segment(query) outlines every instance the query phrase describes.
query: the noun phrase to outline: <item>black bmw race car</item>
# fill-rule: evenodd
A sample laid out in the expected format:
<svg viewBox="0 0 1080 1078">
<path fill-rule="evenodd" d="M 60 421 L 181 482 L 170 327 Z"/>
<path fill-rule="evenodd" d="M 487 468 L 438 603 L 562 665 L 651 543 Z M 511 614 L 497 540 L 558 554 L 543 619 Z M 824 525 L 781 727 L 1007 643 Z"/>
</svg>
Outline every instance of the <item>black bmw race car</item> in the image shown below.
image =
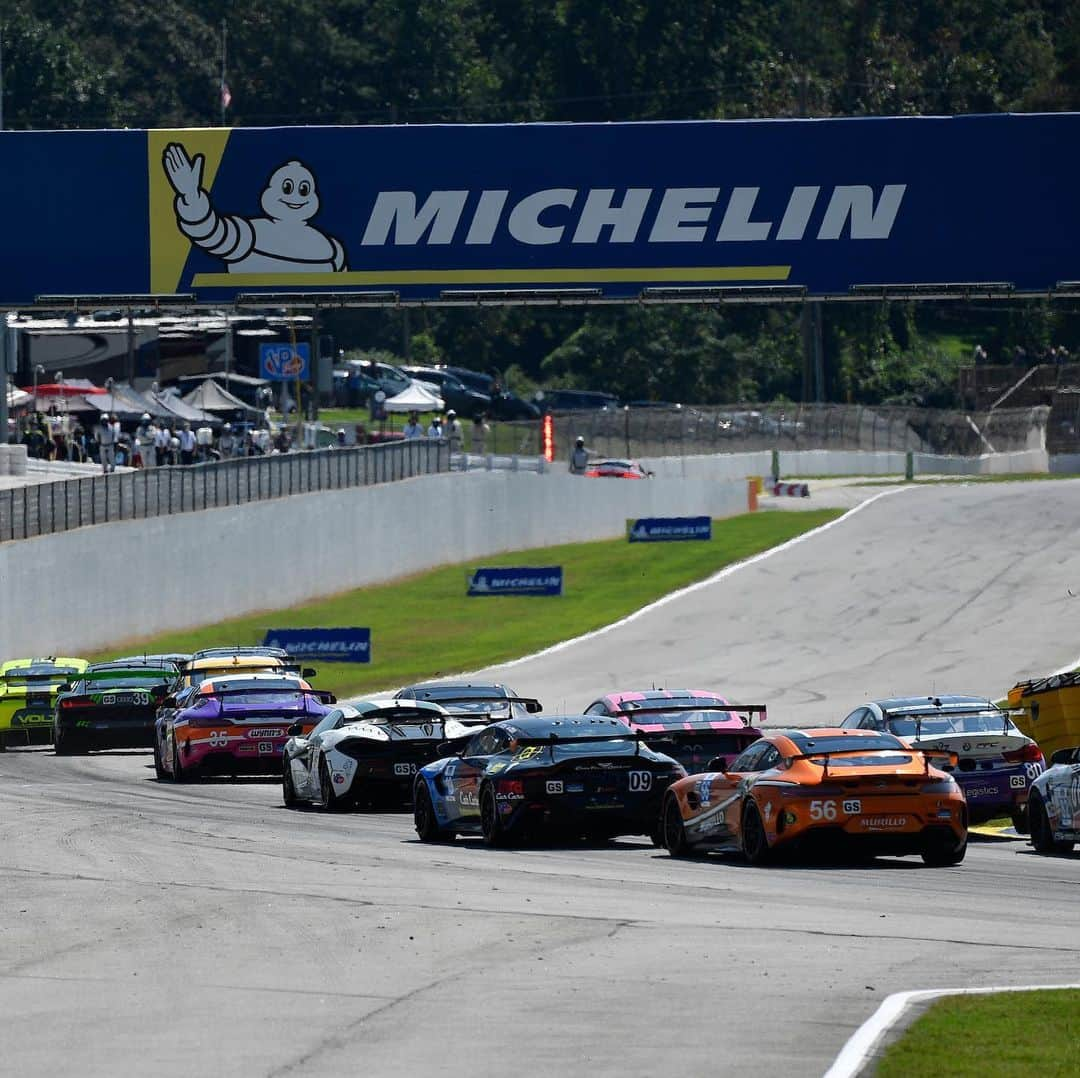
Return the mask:
<svg viewBox="0 0 1080 1078">
<path fill-rule="evenodd" d="M 62 687 L 54 710 L 53 731 L 56 755 L 72 755 L 100 749 L 153 747 L 156 709 L 160 700 L 166 696 L 179 675 L 178 664 L 166 658 L 149 658 L 92 664 L 77 680 Z"/>
<path fill-rule="evenodd" d="M 395 699 L 404 700 L 431 701 L 438 704 L 463 723 L 479 725 L 508 718 L 521 717 L 543 711 L 539 700 L 521 697 L 512 689 L 500 683 L 441 681 L 420 683 L 402 688 L 394 694 Z"/>
<path fill-rule="evenodd" d="M 586 716 L 517 718 L 496 722 L 472 734 L 460 747 L 448 743 L 442 758 L 421 768 L 414 786 L 414 816 L 417 833 L 423 842 L 447 841 L 459 833 L 480 833 L 488 845 L 506 845 L 530 833 L 554 833 L 606 839 L 619 835 L 640 834 L 657 836 L 663 794 L 671 783 L 685 776 L 685 769 L 672 758 L 648 748 L 641 737 L 617 719 Z"/>
</svg>

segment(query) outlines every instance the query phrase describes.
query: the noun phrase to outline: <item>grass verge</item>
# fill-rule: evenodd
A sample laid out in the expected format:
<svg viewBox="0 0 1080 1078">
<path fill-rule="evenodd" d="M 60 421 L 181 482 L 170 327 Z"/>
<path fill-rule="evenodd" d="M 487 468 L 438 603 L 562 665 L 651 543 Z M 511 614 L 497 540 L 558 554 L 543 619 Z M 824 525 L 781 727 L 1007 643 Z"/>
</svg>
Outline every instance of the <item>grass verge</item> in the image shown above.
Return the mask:
<svg viewBox="0 0 1080 1078">
<path fill-rule="evenodd" d="M 797 513 L 754 513 L 714 522 L 712 542 L 636 544 L 615 540 L 566 545 L 492 556 L 464 565 L 447 566 L 388 584 L 355 590 L 289 609 L 260 613 L 189 631 L 181 631 L 128 642 L 123 648 L 159 652 L 190 652 L 203 647 L 260 644 L 268 628 L 369 626 L 373 635 L 371 664 L 320 663 L 316 684 L 343 696 L 477 668 L 518 657 L 608 624 L 674 590 L 707 577 L 723 567 L 774 546 L 843 515 L 840 510 L 811 510 Z M 478 566 L 563 565 L 565 593 L 560 597 L 465 597 L 466 573 Z M 91 657 L 98 661 L 118 652 L 115 648 Z"/>
<path fill-rule="evenodd" d="M 1025 1078 L 1031 1075 L 1050 1078 L 1080 1075 L 1080 990 L 1044 990 L 977 996 L 947 997 L 936 1002 L 894 1043 L 888 1047 L 874 1073 L 876 1078 Z"/>
</svg>

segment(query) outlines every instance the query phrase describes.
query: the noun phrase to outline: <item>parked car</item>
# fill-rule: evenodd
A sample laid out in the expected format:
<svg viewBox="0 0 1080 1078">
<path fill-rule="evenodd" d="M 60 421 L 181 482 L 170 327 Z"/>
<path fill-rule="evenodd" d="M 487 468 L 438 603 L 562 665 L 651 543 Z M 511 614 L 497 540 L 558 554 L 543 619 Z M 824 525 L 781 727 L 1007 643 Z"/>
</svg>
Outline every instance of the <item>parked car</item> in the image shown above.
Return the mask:
<svg viewBox="0 0 1080 1078">
<path fill-rule="evenodd" d="M 0 664 L 0 753 L 10 746 L 52 743 L 54 708 L 61 686 L 75 678 L 86 670 L 89 664 L 85 659 L 48 657 L 10 660 Z"/>
<path fill-rule="evenodd" d="M 651 747 L 673 757 L 691 774 L 724 768 L 761 735 L 761 731 L 751 724 L 751 716 L 758 715 L 765 721 L 766 709 L 763 705 L 735 705 L 715 693 L 703 690 L 649 690 L 611 692 L 592 703 L 585 710 L 586 714 L 610 717 L 623 721 L 634 731 L 640 733 Z"/>
<path fill-rule="evenodd" d="M 950 773 L 930 766 L 930 758 L 948 754 L 916 751 L 893 734 L 861 729 L 772 730 L 746 749 L 726 770 L 690 776 L 673 784 L 665 797 L 662 821 L 663 844 L 674 857 L 705 850 L 740 852 L 753 864 L 762 864 L 782 851 L 814 846 L 842 854 L 920 854 L 927 865 L 942 866 L 960 863 L 966 854 L 968 824 L 964 794 Z"/>
<path fill-rule="evenodd" d="M 414 824 L 423 842 L 445 842 L 460 833 L 479 833 L 488 845 L 506 845 L 535 832 L 606 838 L 628 834 L 655 834 L 663 791 L 686 772 L 675 760 L 650 748 L 621 721 L 597 716 L 531 717 L 499 721 L 473 733 L 461 746 L 447 745 L 444 757 L 421 768 L 414 786 Z"/>
<path fill-rule="evenodd" d="M 170 692 L 179 677 L 178 665 L 167 659 L 149 658 L 91 664 L 76 680 L 61 686 L 54 710 L 53 741 L 56 755 L 84 754 L 92 750 L 126 748 L 150 748 L 153 744 L 155 717 L 160 700 Z"/>
<path fill-rule="evenodd" d="M 1052 754 L 1049 767 L 1033 781 L 1029 794 L 1029 815 L 1031 842 L 1037 852 L 1047 854 L 1054 853 L 1063 854 L 1071 852 L 1076 842 L 1080 841 L 1080 747 L 1060 749 Z"/>
<path fill-rule="evenodd" d="M 291 727 L 282 753 L 283 797 L 286 806 L 292 808 L 306 802 L 332 812 L 359 807 L 402 807 L 411 803 L 413 781 L 419 768 L 437 758 L 439 744 L 468 736 L 473 727 L 458 721 L 435 702 L 377 697 L 332 709 L 308 734 L 298 725 Z"/>
<path fill-rule="evenodd" d="M 508 421 L 540 418 L 541 411 L 537 406 L 503 387 L 490 375 L 456 366 L 447 366 L 443 369 L 456 376 L 469 388 L 488 396 L 491 402 L 488 414 L 491 418 Z"/>
<path fill-rule="evenodd" d="M 490 413 L 492 402 L 490 396 L 468 387 L 454 374 L 444 369 L 415 366 L 403 367 L 405 372 L 417 380 L 430 386 L 442 399 L 447 409 L 455 410 L 459 415 L 470 417 Z"/>
<path fill-rule="evenodd" d="M 848 715 L 841 724 L 843 728 L 889 731 L 919 749 L 936 749 L 957 753 L 958 761 L 953 774 L 966 796 L 970 823 L 979 823 L 1001 815 L 1010 816 L 1018 832 L 1026 833 L 1028 792 L 1032 781 L 1044 770 L 1045 762 L 1039 746 L 1016 727 L 1008 714 L 983 696 L 943 695 L 939 696 L 894 698 L 867 702 Z"/>
<path fill-rule="evenodd" d="M 579 411 L 588 410 L 616 410 L 619 406 L 618 397 L 603 392 L 561 389 L 538 390 L 534 399 L 543 412 Z"/>
</svg>

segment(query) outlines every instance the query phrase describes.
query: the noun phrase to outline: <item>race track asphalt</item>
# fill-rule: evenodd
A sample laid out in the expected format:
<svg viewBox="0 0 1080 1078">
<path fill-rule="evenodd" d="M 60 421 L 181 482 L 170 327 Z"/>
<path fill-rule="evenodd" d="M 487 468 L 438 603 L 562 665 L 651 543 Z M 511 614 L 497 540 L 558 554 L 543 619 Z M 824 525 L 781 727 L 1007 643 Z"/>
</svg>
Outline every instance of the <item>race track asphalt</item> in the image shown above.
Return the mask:
<svg viewBox="0 0 1080 1078">
<path fill-rule="evenodd" d="M 676 863 L 640 839 L 599 846 L 489 850 L 471 840 L 436 849 L 418 844 L 405 814 L 330 816 L 281 808 L 279 785 L 258 780 L 179 786 L 156 783 L 149 755 L 131 751 L 59 760 L 45 749 L 0 754 L 0 1001 L 3 1073 L 14 1075 L 497 1075 L 822 1074 L 851 1032 L 891 992 L 924 987 L 1072 981 L 1080 958 L 1080 857 L 1042 858 L 1021 842 L 973 842 L 962 866 L 928 870 L 916 859 L 880 859 L 870 866 L 795 865 L 756 870 L 726 857 Z M 1018 677 L 1063 665 L 1080 653 L 1072 591 L 1080 593 L 1080 482 L 923 487 L 883 497 L 830 529 L 590 640 L 496 671 L 521 692 L 576 709 L 615 685 L 697 684 L 770 706 L 772 723 L 836 720 L 867 695 L 920 690 L 1001 693 Z"/>
</svg>

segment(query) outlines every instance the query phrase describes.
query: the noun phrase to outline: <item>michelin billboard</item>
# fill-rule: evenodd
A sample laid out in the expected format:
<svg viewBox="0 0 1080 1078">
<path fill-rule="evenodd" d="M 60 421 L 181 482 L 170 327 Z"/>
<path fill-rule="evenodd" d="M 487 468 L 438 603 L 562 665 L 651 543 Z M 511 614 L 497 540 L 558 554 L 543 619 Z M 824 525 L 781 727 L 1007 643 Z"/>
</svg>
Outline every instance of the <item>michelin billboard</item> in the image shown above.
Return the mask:
<svg viewBox="0 0 1080 1078">
<path fill-rule="evenodd" d="M 391 293 L 405 300 L 434 301 L 487 292 L 551 291 L 633 300 L 649 289 L 784 286 L 815 296 L 848 296 L 854 286 L 1002 282 L 1021 292 L 1044 292 L 1079 278 L 1080 207 L 1074 194 L 1080 114 L 959 117 L 594 124 L 474 125 L 0 133 L 0 306 L 29 305 L 41 296 L 183 294 L 210 304 L 260 292 Z"/>
</svg>

